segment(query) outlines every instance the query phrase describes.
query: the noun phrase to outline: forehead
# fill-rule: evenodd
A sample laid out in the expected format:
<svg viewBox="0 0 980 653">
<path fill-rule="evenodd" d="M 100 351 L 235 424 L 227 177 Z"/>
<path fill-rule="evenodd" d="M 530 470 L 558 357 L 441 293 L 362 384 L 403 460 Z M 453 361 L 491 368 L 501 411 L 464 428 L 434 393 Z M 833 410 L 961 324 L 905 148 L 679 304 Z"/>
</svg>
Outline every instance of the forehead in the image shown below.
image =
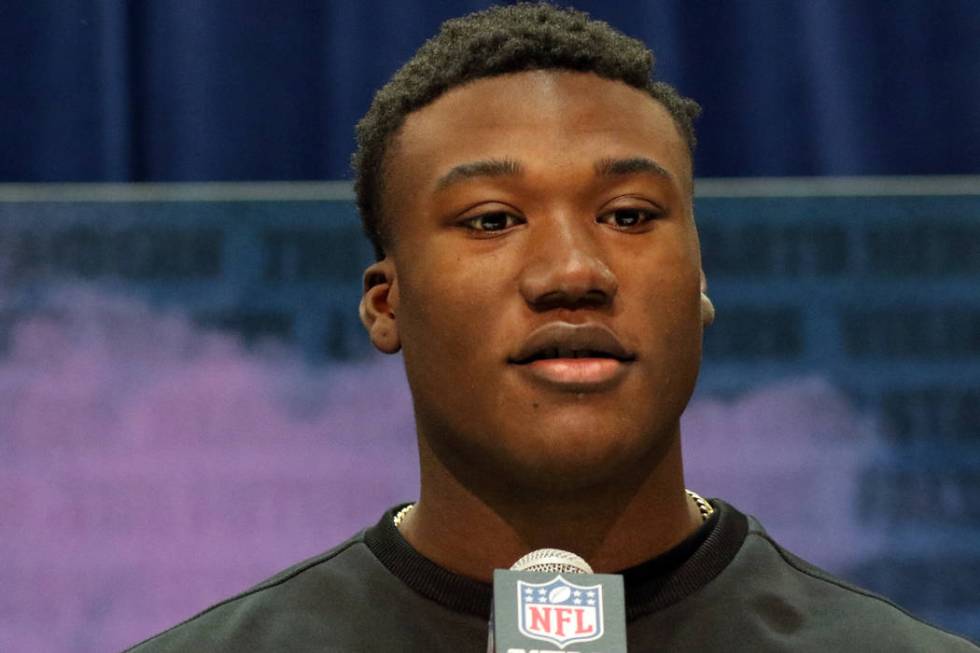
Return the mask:
<svg viewBox="0 0 980 653">
<path fill-rule="evenodd" d="M 387 185 L 391 187 L 429 166 L 444 166 L 454 161 L 498 155 L 542 156 L 557 147 L 580 156 L 601 148 L 609 155 L 626 154 L 628 150 L 645 149 L 658 155 L 659 163 L 683 180 L 690 181 L 691 167 L 688 148 L 674 120 L 665 107 L 645 92 L 617 81 L 602 78 L 590 73 L 539 70 L 483 78 L 452 89 L 431 103 L 407 116 L 388 153 Z"/>
</svg>

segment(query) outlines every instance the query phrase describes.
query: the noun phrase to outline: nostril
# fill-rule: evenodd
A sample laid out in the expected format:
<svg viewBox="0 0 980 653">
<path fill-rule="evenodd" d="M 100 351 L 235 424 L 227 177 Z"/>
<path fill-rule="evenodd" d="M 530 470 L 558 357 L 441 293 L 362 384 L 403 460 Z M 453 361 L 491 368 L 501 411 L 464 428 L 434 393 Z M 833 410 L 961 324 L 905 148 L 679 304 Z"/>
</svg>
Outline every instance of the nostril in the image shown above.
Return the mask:
<svg viewBox="0 0 980 653">
<path fill-rule="evenodd" d="M 582 299 L 582 301 L 592 304 L 599 305 L 606 303 L 611 297 L 614 291 L 612 293 L 598 289 L 593 289 L 586 292 Z"/>
<path fill-rule="evenodd" d="M 589 290 L 584 293 L 573 289 L 561 288 L 528 300 L 532 307 L 541 310 L 561 308 L 571 309 L 588 308 L 597 308 L 611 303 L 612 295 L 600 290 Z"/>
<path fill-rule="evenodd" d="M 527 267 L 523 270 L 520 282 L 520 291 L 528 303 L 538 310 L 554 308 L 593 308 L 609 305 L 618 290 L 618 283 L 614 273 L 596 256 L 573 256 L 561 263 L 543 255 L 528 263 Z"/>
</svg>

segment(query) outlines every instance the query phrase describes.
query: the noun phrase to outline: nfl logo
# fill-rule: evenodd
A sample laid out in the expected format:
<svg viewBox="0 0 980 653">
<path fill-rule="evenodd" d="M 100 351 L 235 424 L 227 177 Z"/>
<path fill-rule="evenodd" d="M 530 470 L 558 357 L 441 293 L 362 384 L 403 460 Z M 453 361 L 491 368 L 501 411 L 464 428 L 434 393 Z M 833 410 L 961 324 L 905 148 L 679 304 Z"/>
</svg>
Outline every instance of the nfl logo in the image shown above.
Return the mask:
<svg viewBox="0 0 980 653">
<path fill-rule="evenodd" d="M 520 632 L 527 637 L 550 642 L 561 648 L 572 643 L 593 641 L 603 635 L 602 585 L 582 586 L 571 583 L 559 575 L 550 581 L 542 583 L 517 582 L 518 602 L 518 624 Z"/>
</svg>

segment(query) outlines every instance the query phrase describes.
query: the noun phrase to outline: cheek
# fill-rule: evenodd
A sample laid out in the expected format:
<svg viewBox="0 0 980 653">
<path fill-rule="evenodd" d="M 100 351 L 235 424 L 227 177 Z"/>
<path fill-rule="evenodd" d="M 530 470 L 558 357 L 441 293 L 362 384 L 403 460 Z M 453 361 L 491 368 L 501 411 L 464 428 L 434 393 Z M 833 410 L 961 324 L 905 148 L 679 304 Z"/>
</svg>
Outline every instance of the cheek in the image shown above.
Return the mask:
<svg viewBox="0 0 980 653">
<path fill-rule="evenodd" d="M 633 266 L 619 271 L 620 286 L 619 299 L 623 304 L 623 313 L 660 327 L 652 333 L 674 336 L 677 329 L 687 333 L 693 319 L 700 324 L 700 282 L 699 265 L 696 249 L 692 250 L 680 243 L 672 243 L 667 247 L 659 247 L 654 253 L 645 253 L 635 258 Z"/>
<path fill-rule="evenodd" d="M 398 324 L 407 363 L 429 359 L 456 360 L 459 365 L 464 365 L 480 352 L 479 347 L 494 330 L 493 317 L 500 314 L 491 298 L 493 291 L 487 275 L 461 269 L 454 257 L 444 261 L 431 257 L 432 264 L 415 268 L 401 279 L 400 295 L 401 309 L 398 314 Z"/>
<path fill-rule="evenodd" d="M 417 421 L 422 432 L 433 434 L 445 432 L 469 432 L 490 421 L 498 403 L 499 380 L 496 375 L 500 339 L 498 323 L 493 320 L 502 313 L 487 301 L 487 297 L 451 275 L 419 275 L 413 284 L 402 287 L 402 310 L 398 316 L 405 370 L 414 401 Z"/>
</svg>

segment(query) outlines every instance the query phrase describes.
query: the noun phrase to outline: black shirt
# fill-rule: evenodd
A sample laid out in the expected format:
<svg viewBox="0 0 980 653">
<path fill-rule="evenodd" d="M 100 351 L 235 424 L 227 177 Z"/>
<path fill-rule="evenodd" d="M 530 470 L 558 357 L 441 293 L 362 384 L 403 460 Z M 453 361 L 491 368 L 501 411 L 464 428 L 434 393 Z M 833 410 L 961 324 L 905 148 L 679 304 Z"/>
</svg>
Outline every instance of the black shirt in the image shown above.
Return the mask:
<svg viewBox="0 0 980 653">
<path fill-rule="evenodd" d="M 897 651 L 980 651 L 968 641 L 921 622 L 882 597 L 850 585 L 806 563 L 778 546 L 755 520 L 722 501 L 711 500 L 716 512 L 699 530 L 667 553 L 624 571 L 629 651 L 818 651 Z M 492 598 L 492 586 L 448 572 L 414 550 L 392 523 L 397 506 L 383 515 L 377 524 L 328 552 L 294 566 L 243 593 L 213 607 L 130 650 L 139 653 L 166 651 L 347 651 L 365 653 L 377 651 L 482 652 L 486 649 L 487 624 Z"/>
</svg>

